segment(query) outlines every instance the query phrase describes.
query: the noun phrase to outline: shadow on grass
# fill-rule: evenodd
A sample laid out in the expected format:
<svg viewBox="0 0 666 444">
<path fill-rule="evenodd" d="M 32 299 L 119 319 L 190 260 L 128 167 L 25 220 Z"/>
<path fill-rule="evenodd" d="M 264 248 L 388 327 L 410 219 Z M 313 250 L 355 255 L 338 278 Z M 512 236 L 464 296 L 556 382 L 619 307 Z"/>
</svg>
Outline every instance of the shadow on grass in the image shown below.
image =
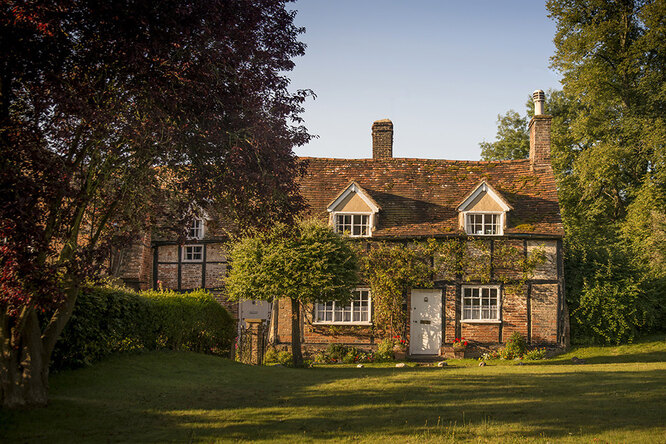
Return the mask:
<svg viewBox="0 0 666 444">
<path fill-rule="evenodd" d="M 540 364 L 553 365 L 572 364 L 571 357 L 576 356 L 582 358 L 588 364 L 606 364 L 629 363 L 664 362 L 666 362 L 666 352 L 658 351 L 627 354 L 620 354 L 613 356 L 608 355 L 602 356 L 584 356 L 586 355 L 577 356 L 575 351 L 566 354 L 566 356 L 557 356 L 551 360 L 541 361 Z"/>
<path fill-rule="evenodd" d="M 233 440 L 314 439 L 348 439 L 380 437 L 405 437 L 420 433 L 450 434 L 453 423 L 471 438 L 488 429 L 495 438 L 519 433 L 526 437 L 565 437 L 582 429 L 587 434 L 662 427 L 666 420 L 666 370 L 662 367 L 642 369 L 609 366 L 586 369 L 584 365 L 568 368 L 558 366 L 459 368 L 455 369 L 421 368 L 324 369 L 302 370 L 245 366 L 217 358 L 181 353 L 157 353 L 131 358 L 120 358 L 86 369 L 61 375 L 55 380 L 51 406 L 45 409 L 0 415 L 0 419 L 8 425 L 6 441 L 68 441 L 75 434 L 79 441 L 165 441 L 226 439 Z"/>
</svg>

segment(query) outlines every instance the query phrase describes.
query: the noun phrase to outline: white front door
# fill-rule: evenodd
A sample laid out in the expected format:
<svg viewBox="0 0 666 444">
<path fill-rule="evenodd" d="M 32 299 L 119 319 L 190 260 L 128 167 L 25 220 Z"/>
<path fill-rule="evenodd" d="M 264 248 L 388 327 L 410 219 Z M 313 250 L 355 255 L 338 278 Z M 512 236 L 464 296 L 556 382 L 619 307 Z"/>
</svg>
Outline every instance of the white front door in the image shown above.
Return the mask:
<svg viewBox="0 0 666 444">
<path fill-rule="evenodd" d="M 410 343 L 410 354 L 439 354 L 442 337 L 442 291 L 439 289 L 413 289 L 411 293 L 411 320 Z"/>
</svg>

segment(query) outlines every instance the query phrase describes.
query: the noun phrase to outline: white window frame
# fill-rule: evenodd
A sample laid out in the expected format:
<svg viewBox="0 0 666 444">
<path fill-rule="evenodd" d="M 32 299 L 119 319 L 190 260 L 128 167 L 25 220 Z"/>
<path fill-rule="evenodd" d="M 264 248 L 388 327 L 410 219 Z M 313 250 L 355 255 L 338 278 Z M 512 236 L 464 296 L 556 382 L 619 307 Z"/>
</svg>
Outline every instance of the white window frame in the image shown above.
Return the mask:
<svg viewBox="0 0 666 444">
<path fill-rule="evenodd" d="M 353 319 L 354 309 L 354 300 L 347 306 L 340 308 L 336 307 L 337 302 L 316 302 L 314 305 L 313 324 L 322 325 L 372 325 L 372 297 L 370 288 L 364 288 L 361 287 L 353 289 L 354 292 L 367 291 L 368 295 L 368 303 L 367 307 L 368 321 L 334 321 L 336 311 L 344 313 L 344 311 L 348 307 L 351 314 L 351 319 Z M 326 311 L 332 311 L 332 321 L 319 320 L 320 306 L 331 304 L 331 309 Z"/>
<path fill-rule="evenodd" d="M 465 285 L 461 287 L 460 318 L 462 323 L 501 323 L 502 301 L 500 285 Z M 485 319 L 474 319 L 465 317 L 465 292 L 466 288 L 472 290 L 476 289 L 480 292 L 478 298 L 480 301 L 479 306 L 481 311 L 480 316 L 483 314 L 482 310 L 483 306 L 482 303 L 483 297 L 482 293 L 484 289 L 492 290 L 496 290 L 497 294 L 496 316 L 493 320 L 489 318 Z"/>
<path fill-rule="evenodd" d="M 203 218 L 193 218 L 190 224 L 187 228 L 187 239 L 203 239 L 204 235 L 204 230 L 205 224 Z M 190 232 L 194 230 L 199 232 L 193 236 L 192 236 Z M 197 223 L 200 225 L 197 227 L 193 226 Z"/>
<path fill-rule="evenodd" d="M 479 236 L 499 236 L 503 235 L 504 224 L 505 218 L 505 213 L 497 211 L 469 211 L 463 212 L 464 220 L 464 225 L 465 231 L 468 235 Z M 497 224 L 498 232 L 493 234 L 485 234 L 471 233 L 470 230 L 469 216 L 474 215 L 481 215 L 483 218 L 482 227 L 485 232 L 485 215 L 493 215 L 498 216 L 498 222 Z"/>
<path fill-rule="evenodd" d="M 372 233 L 374 224 L 374 213 L 368 212 L 332 212 L 334 231 L 337 233 L 347 235 L 350 237 L 372 237 Z M 354 228 L 353 219 L 354 216 L 368 216 L 367 234 L 363 234 L 355 235 L 353 233 L 353 226 Z M 337 220 L 338 216 L 352 216 L 352 229 L 350 233 L 346 233 L 338 229 L 338 225 Z"/>
<path fill-rule="evenodd" d="M 204 250 L 204 246 L 201 244 L 192 244 L 190 245 L 183 245 L 182 248 L 182 262 L 189 262 L 193 263 L 197 262 L 203 262 Z M 187 259 L 187 249 L 190 248 L 200 248 L 200 255 L 201 255 L 199 259 Z"/>
</svg>

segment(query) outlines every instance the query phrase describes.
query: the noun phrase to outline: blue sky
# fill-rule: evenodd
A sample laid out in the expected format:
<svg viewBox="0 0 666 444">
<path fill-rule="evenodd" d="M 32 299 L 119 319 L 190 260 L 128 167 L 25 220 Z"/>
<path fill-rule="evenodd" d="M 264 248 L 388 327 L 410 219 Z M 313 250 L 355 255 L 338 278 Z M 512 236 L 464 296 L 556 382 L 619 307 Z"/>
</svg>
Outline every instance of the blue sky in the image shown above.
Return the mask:
<svg viewBox="0 0 666 444">
<path fill-rule="evenodd" d="M 526 99 L 536 89 L 559 88 L 559 76 L 549 68 L 549 59 L 555 50 L 552 41 L 556 28 L 542 1 L 516 1 L 382 0 L 299 0 L 288 7 L 297 10 L 296 24 L 307 29 L 301 38 L 308 46 L 305 56 L 295 59 L 296 68 L 288 74 L 292 81 L 292 89 L 312 88 L 318 98 L 306 102 L 306 128 L 320 137 L 294 151 L 301 156 L 360 158 L 371 157 L 371 126 L 373 121 L 389 117 L 394 122 L 394 157 L 407 157 L 479 160 L 480 156 L 479 142 L 495 140 L 497 115 L 511 109 L 524 113 Z"/>
</svg>

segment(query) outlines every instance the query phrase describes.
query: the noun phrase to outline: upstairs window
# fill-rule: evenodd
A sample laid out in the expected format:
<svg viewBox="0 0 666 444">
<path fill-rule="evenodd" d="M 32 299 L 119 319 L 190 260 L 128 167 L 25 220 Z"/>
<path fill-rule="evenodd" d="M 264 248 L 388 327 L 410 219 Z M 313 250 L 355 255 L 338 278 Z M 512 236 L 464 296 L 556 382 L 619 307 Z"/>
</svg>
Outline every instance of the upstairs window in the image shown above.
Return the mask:
<svg viewBox="0 0 666 444">
<path fill-rule="evenodd" d="M 354 297 L 349 305 L 343 306 L 339 303 L 332 301 L 331 302 L 317 303 L 315 309 L 315 323 L 324 324 L 370 324 L 371 316 L 370 289 L 357 289 L 353 291 Z"/>
<path fill-rule="evenodd" d="M 346 234 L 353 237 L 366 237 L 370 236 L 370 215 L 364 214 L 346 214 L 343 213 L 335 215 L 335 232 L 342 234 Z"/>
<path fill-rule="evenodd" d="M 204 228 L 203 219 L 194 219 L 188 227 L 187 234 L 188 239 L 203 239 L 203 232 Z"/>
<path fill-rule="evenodd" d="M 466 232 L 470 235 L 502 235 L 502 214 L 484 213 L 466 213 Z"/>
<path fill-rule="evenodd" d="M 203 245 L 187 245 L 183 247 L 183 262 L 199 262 L 203 261 Z"/>
<path fill-rule="evenodd" d="M 486 321 L 490 322 L 499 321 L 499 287 L 495 286 L 463 286 L 462 321 L 477 321 L 481 322 Z"/>
</svg>

